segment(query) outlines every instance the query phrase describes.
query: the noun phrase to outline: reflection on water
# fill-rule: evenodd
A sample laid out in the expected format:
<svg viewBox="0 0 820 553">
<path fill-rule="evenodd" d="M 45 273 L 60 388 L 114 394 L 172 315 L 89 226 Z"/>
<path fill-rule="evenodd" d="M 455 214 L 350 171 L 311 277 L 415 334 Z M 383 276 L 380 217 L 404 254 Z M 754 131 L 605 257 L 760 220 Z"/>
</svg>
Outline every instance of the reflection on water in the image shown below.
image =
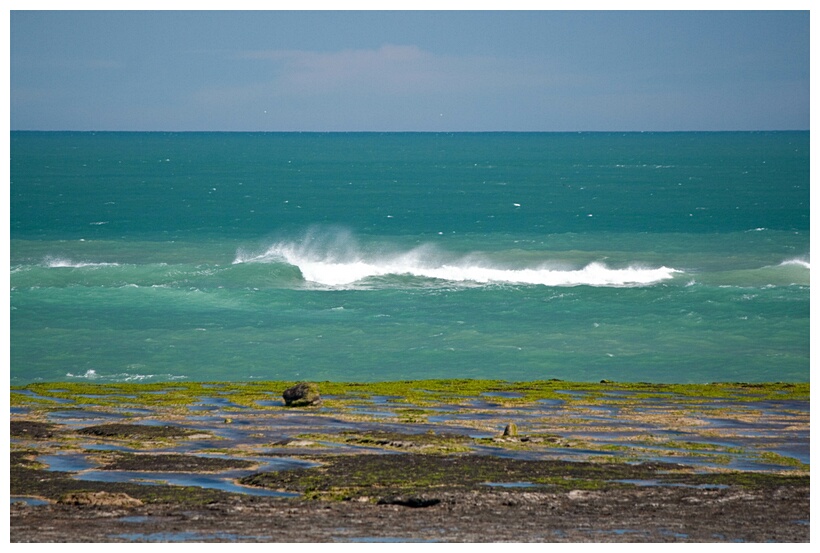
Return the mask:
<svg viewBox="0 0 820 553">
<path fill-rule="evenodd" d="M 157 542 L 168 543 L 214 541 L 224 541 L 233 542 L 266 539 L 261 536 L 253 536 L 236 534 L 223 532 L 205 533 L 190 531 L 184 531 L 180 532 L 133 533 L 110 534 L 108 538 L 122 539 L 134 542 Z"/>
<path fill-rule="evenodd" d="M 492 487 L 511 488 L 521 488 L 534 487 L 538 485 L 531 482 L 521 481 L 523 482 L 485 482 L 484 485 Z"/>
<path fill-rule="evenodd" d="M 276 491 L 239 485 L 233 482 L 234 478 L 250 475 L 254 471 L 236 471 L 231 473 L 209 474 L 156 472 L 120 471 L 91 471 L 76 475 L 78 479 L 88 481 L 126 483 L 138 483 L 148 485 L 154 485 L 163 484 L 181 486 L 191 486 L 210 489 L 215 489 L 227 492 L 251 495 L 279 497 L 296 497 L 300 494 Z"/>
<path fill-rule="evenodd" d="M 18 503 L 22 504 L 26 504 L 30 506 L 36 506 L 45 505 L 49 504 L 49 501 L 37 498 L 22 496 L 10 496 L 10 503 L 13 504 Z"/>
<path fill-rule="evenodd" d="M 695 484 L 675 483 L 661 482 L 657 480 L 625 479 L 620 479 L 618 480 L 612 480 L 612 482 L 627 484 L 644 487 L 678 487 L 698 489 L 728 489 L 729 485 L 719 484 Z"/>
<path fill-rule="evenodd" d="M 289 458 L 254 458 L 246 460 L 261 462 L 260 466 L 253 470 L 229 470 L 216 473 L 165 472 L 104 470 L 93 470 L 99 465 L 80 452 L 56 455 L 45 455 L 38 457 L 38 461 L 48 465 L 48 470 L 75 473 L 74 477 L 79 480 L 104 482 L 133 483 L 152 485 L 163 484 L 181 486 L 192 486 L 242 494 L 277 497 L 295 497 L 299 494 L 269 490 L 239 485 L 236 480 L 254 473 L 317 466 L 312 462 Z M 227 458 L 228 456 L 220 455 L 215 457 Z"/>
</svg>

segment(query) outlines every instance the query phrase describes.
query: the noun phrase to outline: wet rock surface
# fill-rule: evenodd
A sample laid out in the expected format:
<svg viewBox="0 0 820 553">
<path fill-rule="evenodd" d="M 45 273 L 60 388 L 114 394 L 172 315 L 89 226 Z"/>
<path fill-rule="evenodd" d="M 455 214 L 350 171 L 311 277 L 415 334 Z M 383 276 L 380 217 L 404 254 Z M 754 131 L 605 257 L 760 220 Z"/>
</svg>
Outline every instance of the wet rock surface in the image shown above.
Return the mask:
<svg viewBox="0 0 820 553">
<path fill-rule="evenodd" d="M 10 490 L 12 496 L 43 498 L 50 501 L 57 501 L 67 494 L 82 492 L 94 492 L 123 493 L 146 502 L 165 502 L 185 504 L 203 504 L 223 498 L 228 494 L 215 490 L 193 487 L 146 485 L 135 483 L 84 481 L 75 479 L 74 474 L 67 472 L 46 470 L 37 461 L 36 451 L 16 451 L 10 453 Z"/>
<path fill-rule="evenodd" d="M 244 483 L 304 491 L 303 498 L 287 499 L 256 497 L 195 488 L 77 481 L 67 473 L 40 471 L 23 451 L 12 454 L 12 494 L 50 498 L 54 503 L 37 507 L 13 504 L 10 518 L 12 542 L 153 541 L 375 541 L 384 540 L 475 542 L 512 541 L 600 542 L 621 541 L 809 541 L 809 477 L 732 473 L 717 475 L 674 473 L 676 466 L 654 463 L 636 465 L 527 461 L 470 455 L 361 455 L 332 457 L 318 468 L 259 473 Z M 111 495 L 124 494 L 145 504 L 99 502 L 64 504 L 67 494 L 88 494 L 90 490 Z M 490 480 L 508 482 L 527 480 L 537 487 L 497 488 L 486 485 Z M 630 479 L 659 481 L 660 485 L 642 486 L 617 481 Z"/>
<path fill-rule="evenodd" d="M 184 472 L 204 472 L 253 467 L 255 463 L 238 459 L 233 459 L 214 457 L 208 457 L 178 454 L 144 454 L 116 453 L 110 455 L 106 463 L 99 467 L 103 470 L 141 471 Z"/>
<path fill-rule="evenodd" d="M 278 489 L 296 490 L 309 497 L 348 501 L 381 500 L 397 497 L 418 497 L 433 498 L 446 493 L 485 493 L 491 485 L 507 485 L 511 489 L 563 492 L 605 492 L 638 486 L 675 487 L 694 489 L 723 489 L 733 487 L 764 489 L 782 486 L 808 485 L 808 476 L 796 476 L 737 473 L 705 474 L 688 472 L 686 466 L 669 463 L 651 462 L 635 464 L 613 463 L 583 463 L 551 460 L 543 461 L 473 455 L 445 455 L 403 454 L 399 455 L 343 455 L 323 457 L 321 467 L 257 473 L 242 479 L 242 484 Z M 528 482 L 527 486 L 516 486 L 521 482 Z"/>
<path fill-rule="evenodd" d="M 42 439 L 51 438 L 54 434 L 56 426 L 52 424 L 37 421 L 19 420 L 12 420 L 10 423 L 10 436 L 35 439 Z"/>
<path fill-rule="evenodd" d="M 12 542 L 135 542 L 158 541 L 273 542 L 427 541 L 432 542 L 656 542 L 688 541 L 697 542 L 808 542 L 808 488 L 784 486 L 763 491 L 715 490 L 704 491 L 680 488 L 634 488 L 576 494 L 568 493 L 496 491 L 442 494 L 438 503 L 420 509 L 393 503 L 335 502 L 275 499 L 240 496 L 221 498 L 200 506 L 163 502 L 133 508 L 81 507 L 54 504 L 37 507 L 16 504 L 11 506 L 10 529 Z"/>
<path fill-rule="evenodd" d="M 79 429 L 77 433 L 82 434 L 103 437 L 136 438 L 145 439 L 168 438 L 176 438 L 194 434 L 196 432 L 184 428 L 172 425 L 149 425 L 117 423 L 111 424 L 95 425 Z"/>
<path fill-rule="evenodd" d="M 229 390 L 192 386 L 189 399 L 158 394 L 147 386 L 142 400 L 112 388 L 93 410 L 72 409 L 64 384 L 54 384 L 61 406 L 42 407 L 37 401 L 12 413 L 10 465 L 10 539 L 14 542 L 300 542 L 414 541 L 487 542 L 734 542 L 809 542 L 809 401 L 804 399 L 705 398 L 671 394 L 650 398 L 604 389 L 597 398 L 575 392 L 557 400 L 490 403 L 450 395 L 437 403 L 413 404 L 396 395 L 364 397 L 361 386 L 350 396 L 328 394 L 323 405 L 302 411 L 283 407 L 279 394 L 266 385 L 247 385 L 231 397 Z M 518 435 L 502 435 L 509 424 L 516 424 Z M 494 401 L 508 401 L 496 393 Z"/>
</svg>

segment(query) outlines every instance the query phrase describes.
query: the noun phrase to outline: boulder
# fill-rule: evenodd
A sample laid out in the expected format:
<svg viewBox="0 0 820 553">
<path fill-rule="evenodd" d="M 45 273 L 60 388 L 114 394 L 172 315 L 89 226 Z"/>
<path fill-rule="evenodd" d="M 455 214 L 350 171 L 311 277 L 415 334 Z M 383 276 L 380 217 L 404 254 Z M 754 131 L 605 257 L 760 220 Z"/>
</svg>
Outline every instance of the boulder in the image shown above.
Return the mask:
<svg viewBox="0 0 820 553">
<path fill-rule="evenodd" d="M 283 396 L 286 406 L 295 407 L 307 406 L 319 404 L 321 401 L 318 386 L 314 383 L 301 382 L 287 389 L 283 392 Z"/>
<path fill-rule="evenodd" d="M 514 437 L 518 435 L 518 432 L 517 427 L 515 423 L 511 423 L 507 424 L 503 432 L 503 436 L 506 437 Z"/>
</svg>

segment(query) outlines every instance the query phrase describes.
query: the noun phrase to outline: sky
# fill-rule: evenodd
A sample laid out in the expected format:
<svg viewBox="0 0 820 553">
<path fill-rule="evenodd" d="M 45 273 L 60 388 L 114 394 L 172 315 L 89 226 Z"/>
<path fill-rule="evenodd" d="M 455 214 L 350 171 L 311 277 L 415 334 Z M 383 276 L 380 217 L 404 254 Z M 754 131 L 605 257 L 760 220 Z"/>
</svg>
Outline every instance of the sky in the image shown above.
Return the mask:
<svg viewBox="0 0 820 553">
<path fill-rule="evenodd" d="M 809 11 L 116 11 L 10 11 L 10 126 L 12 130 L 242 131 L 616 131 L 809 130 L 810 82 Z"/>
</svg>

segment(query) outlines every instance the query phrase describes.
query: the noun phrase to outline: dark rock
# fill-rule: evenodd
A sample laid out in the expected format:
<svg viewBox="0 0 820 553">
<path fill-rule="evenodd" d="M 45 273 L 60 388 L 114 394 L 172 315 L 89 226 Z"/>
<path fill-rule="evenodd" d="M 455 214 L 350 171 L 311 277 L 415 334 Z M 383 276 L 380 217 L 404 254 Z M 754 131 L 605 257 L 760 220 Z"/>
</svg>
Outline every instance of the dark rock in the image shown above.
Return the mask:
<svg viewBox="0 0 820 553">
<path fill-rule="evenodd" d="M 378 500 L 377 504 L 382 505 L 399 505 L 414 508 L 421 508 L 433 506 L 439 504 L 442 500 L 435 498 L 409 497 L 393 497 L 391 498 L 382 498 Z"/>
<path fill-rule="evenodd" d="M 150 425 L 119 423 L 113 423 L 80 428 L 77 432 L 81 434 L 95 436 L 105 438 L 126 438 L 149 439 L 185 437 L 194 434 L 194 431 L 180 427 L 171 425 Z"/>
<path fill-rule="evenodd" d="M 22 420 L 10 421 L 10 435 L 13 437 L 19 437 L 37 439 L 43 439 L 53 437 L 55 426 L 51 424 L 42 422 Z"/>
<path fill-rule="evenodd" d="M 246 469 L 254 466 L 256 462 L 239 459 L 231 459 L 216 457 L 208 457 L 185 454 L 139 454 L 120 452 L 114 454 L 112 459 L 100 468 L 105 470 L 166 472 L 217 472 L 232 469 Z"/>
<path fill-rule="evenodd" d="M 314 383 L 301 382 L 287 389 L 283 392 L 283 396 L 286 406 L 296 407 L 316 405 L 321 402 L 318 386 Z"/>
</svg>

